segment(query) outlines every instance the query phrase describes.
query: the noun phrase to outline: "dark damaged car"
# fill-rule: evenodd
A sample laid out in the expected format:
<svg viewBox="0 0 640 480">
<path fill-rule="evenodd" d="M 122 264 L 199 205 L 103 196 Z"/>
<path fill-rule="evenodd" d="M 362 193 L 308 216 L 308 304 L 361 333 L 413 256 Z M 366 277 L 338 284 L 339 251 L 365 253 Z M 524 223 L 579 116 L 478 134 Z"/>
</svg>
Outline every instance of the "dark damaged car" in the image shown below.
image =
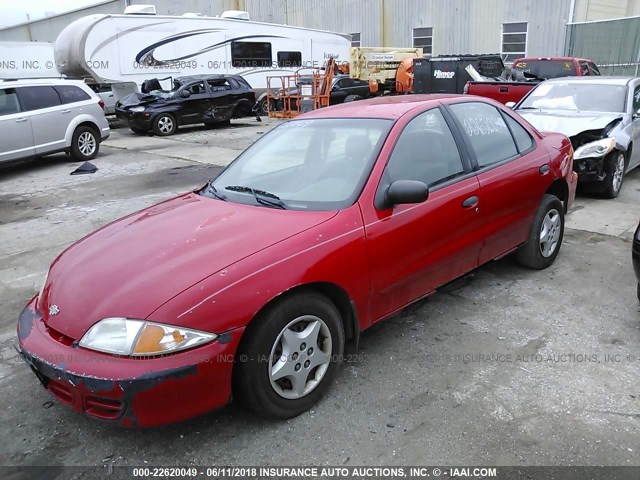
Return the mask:
<svg viewBox="0 0 640 480">
<path fill-rule="evenodd" d="M 231 119 L 250 116 L 252 107 L 255 102 L 255 95 L 251 87 L 244 78 L 236 75 L 200 75 L 176 78 L 172 90 L 163 90 L 157 80 L 146 81 L 142 89 L 144 93 L 131 93 L 116 104 L 116 114 L 118 118 L 127 122 L 130 129 L 137 133 L 146 133 L 152 130 L 156 135 L 165 136 L 174 134 L 179 126 L 203 123 L 208 126 L 224 125 L 229 124 Z"/>
<path fill-rule="evenodd" d="M 640 149 L 633 147 L 640 138 L 640 77 L 566 77 L 546 81 L 540 84 L 515 107 L 516 111 L 540 131 L 560 132 L 570 138 L 575 152 L 573 165 L 580 183 L 595 184 L 606 198 L 616 198 L 620 192 L 625 174 L 640 164 Z"/>
</svg>

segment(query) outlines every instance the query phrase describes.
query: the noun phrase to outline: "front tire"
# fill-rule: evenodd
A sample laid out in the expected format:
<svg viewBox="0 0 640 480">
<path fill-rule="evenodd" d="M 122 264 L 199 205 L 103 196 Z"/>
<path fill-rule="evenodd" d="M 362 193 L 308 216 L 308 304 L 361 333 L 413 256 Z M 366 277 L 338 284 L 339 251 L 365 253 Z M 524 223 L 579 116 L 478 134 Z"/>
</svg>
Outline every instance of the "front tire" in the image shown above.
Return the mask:
<svg viewBox="0 0 640 480">
<path fill-rule="evenodd" d="M 553 263 L 559 252 L 562 243 L 564 231 L 564 207 L 561 201 L 555 196 L 549 194 L 545 194 L 537 210 L 533 220 L 529 238 L 526 243 L 519 248 L 516 255 L 517 261 L 523 266 L 534 269 L 545 269 Z"/>
<path fill-rule="evenodd" d="M 167 113 L 165 114 L 161 114 L 157 116 L 153 123 L 153 130 L 156 135 L 161 136 L 168 136 L 174 134 L 177 129 L 177 125 L 175 117 L 172 115 Z"/>
<path fill-rule="evenodd" d="M 234 371 L 234 393 L 244 405 L 258 415 L 269 418 L 288 419 L 301 414 L 317 403 L 329 387 L 337 373 L 344 349 L 344 333 L 340 315 L 335 306 L 325 296 L 312 292 L 287 296 L 268 308 L 247 327 L 237 353 Z"/>
<path fill-rule="evenodd" d="M 626 166 L 626 162 L 625 155 L 619 151 L 614 151 L 605 159 L 606 177 L 603 183 L 604 183 L 602 192 L 605 197 L 610 199 L 618 197 L 623 183 Z"/>
<path fill-rule="evenodd" d="M 71 150 L 70 150 L 72 158 L 78 161 L 87 161 L 96 157 L 99 150 L 99 141 L 96 132 L 93 128 L 86 126 L 79 126 L 74 132 L 72 139 Z"/>
</svg>

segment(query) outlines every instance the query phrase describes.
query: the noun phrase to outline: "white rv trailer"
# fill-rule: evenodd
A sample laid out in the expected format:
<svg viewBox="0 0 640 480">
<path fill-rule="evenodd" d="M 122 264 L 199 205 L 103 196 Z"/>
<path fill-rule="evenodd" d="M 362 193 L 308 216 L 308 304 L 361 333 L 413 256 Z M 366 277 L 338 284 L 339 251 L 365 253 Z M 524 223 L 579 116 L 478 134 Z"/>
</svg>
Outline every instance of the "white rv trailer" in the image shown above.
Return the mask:
<svg viewBox="0 0 640 480">
<path fill-rule="evenodd" d="M 82 78 L 91 83 L 111 84 L 118 99 L 130 92 L 133 84 L 139 88 L 146 79 L 217 73 L 242 75 L 255 90 L 258 95 L 267 90 L 266 76 L 292 75 L 300 68 L 321 68 L 330 57 L 346 62 L 349 58 L 350 41 L 347 35 L 298 27 L 249 21 L 246 12 L 234 12 L 233 17 L 224 14 L 220 17 L 99 14 L 82 17 L 68 25 L 60 34 L 54 43 L 55 61 L 60 72 L 72 78 Z"/>
<path fill-rule="evenodd" d="M 46 42 L 24 42 L 2 41 L 0 44 L 0 79 L 43 78 L 60 77 L 60 72 L 55 68 L 53 44 Z"/>
</svg>

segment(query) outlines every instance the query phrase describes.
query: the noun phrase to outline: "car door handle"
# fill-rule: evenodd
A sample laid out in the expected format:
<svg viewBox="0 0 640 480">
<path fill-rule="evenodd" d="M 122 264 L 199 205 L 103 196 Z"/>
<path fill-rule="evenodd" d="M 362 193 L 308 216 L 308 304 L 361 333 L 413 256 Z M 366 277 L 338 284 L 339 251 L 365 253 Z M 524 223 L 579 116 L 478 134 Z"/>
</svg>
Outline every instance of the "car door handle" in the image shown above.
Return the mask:
<svg viewBox="0 0 640 480">
<path fill-rule="evenodd" d="M 509 90 L 508 87 L 500 87 L 499 92 L 502 93 L 508 93 Z"/>
<path fill-rule="evenodd" d="M 65 109 L 60 112 L 62 113 L 70 113 L 71 111 L 71 109 Z"/>
<path fill-rule="evenodd" d="M 539 173 L 542 175 L 546 175 L 550 170 L 550 168 L 548 164 L 543 164 L 539 169 Z"/>
<path fill-rule="evenodd" d="M 464 208 L 471 208 L 475 207 L 478 203 L 480 199 L 476 196 L 472 196 L 470 197 L 469 197 L 463 201 L 462 206 Z"/>
<path fill-rule="evenodd" d="M 21 118 L 17 119 L 16 118 L 16 123 L 25 122 L 28 120 L 26 117 Z"/>
</svg>

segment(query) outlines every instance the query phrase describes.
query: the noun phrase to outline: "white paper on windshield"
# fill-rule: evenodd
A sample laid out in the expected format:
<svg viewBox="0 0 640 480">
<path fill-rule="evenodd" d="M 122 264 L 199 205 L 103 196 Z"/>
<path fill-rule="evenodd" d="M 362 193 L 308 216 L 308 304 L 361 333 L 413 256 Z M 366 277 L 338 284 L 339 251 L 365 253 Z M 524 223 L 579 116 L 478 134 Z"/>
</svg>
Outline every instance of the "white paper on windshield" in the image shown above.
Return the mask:
<svg viewBox="0 0 640 480">
<path fill-rule="evenodd" d="M 534 97 L 543 96 L 547 94 L 551 90 L 552 86 L 553 85 L 544 84 L 540 84 L 531 94 L 531 96 Z"/>
<path fill-rule="evenodd" d="M 556 109 L 577 110 L 577 107 L 572 96 L 565 96 L 567 97 L 551 98 L 545 98 L 534 100 L 531 104 L 532 108 L 545 109 Z"/>
</svg>

